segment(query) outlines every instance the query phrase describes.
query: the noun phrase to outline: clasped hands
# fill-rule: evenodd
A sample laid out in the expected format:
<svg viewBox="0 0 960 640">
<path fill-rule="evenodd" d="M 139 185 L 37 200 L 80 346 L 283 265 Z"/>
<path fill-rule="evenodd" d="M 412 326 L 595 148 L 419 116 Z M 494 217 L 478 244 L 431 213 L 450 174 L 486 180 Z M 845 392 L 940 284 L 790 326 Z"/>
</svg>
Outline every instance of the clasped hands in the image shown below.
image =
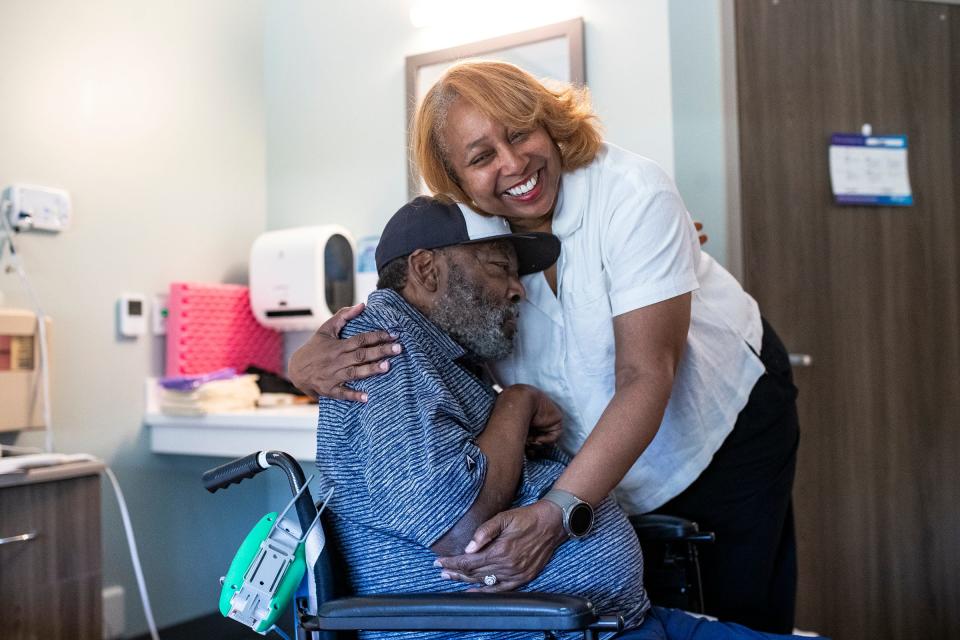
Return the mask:
<svg viewBox="0 0 960 640">
<path fill-rule="evenodd" d="M 530 582 L 542 571 L 559 545 L 567 539 L 562 523 L 562 516 L 559 506 L 540 500 L 532 504 L 507 510 L 495 515 L 479 527 L 461 555 L 438 558 L 433 565 L 441 570 L 442 578 L 477 584 L 469 591 L 492 592 L 515 590 Z M 525 385 L 514 385 L 503 392 L 525 394 L 535 407 L 526 440 L 526 450 L 528 457 L 534 456 L 545 447 L 554 445 L 560 437 L 562 415 L 558 407 L 544 394 L 536 388 Z M 496 576 L 495 584 L 485 584 L 484 579 L 488 576 Z"/>
<path fill-rule="evenodd" d="M 477 584 L 468 591 L 493 592 L 516 590 L 536 578 L 549 561 L 555 549 L 568 538 L 562 526 L 562 517 L 559 507 L 542 499 L 532 504 L 499 513 L 478 528 L 463 554 L 457 556 L 441 557 L 434 562 L 434 566 L 441 570 L 442 578 Z M 484 577 L 493 575 L 498 579 L 494 585 L 484 585 Z"/>
</svg>

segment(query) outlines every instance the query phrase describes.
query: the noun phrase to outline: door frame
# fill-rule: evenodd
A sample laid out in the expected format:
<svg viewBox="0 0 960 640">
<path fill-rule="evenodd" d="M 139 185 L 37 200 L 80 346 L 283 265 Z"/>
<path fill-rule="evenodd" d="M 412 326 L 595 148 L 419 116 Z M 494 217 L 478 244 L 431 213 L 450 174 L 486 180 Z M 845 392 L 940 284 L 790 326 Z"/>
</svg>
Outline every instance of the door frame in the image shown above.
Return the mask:
<svg viewBox="0 0 960 640">
<path fill-rule="evenodd" d="M 722 85 L 722 119 L 724 132 L 724 149 L 726 208 L 726 268 L 746 289 L 747 285 L 744 264 L 742 222 L 742 207 L 739 132 L 739 119 L 736 26 L 734 0 L 719 0 L 720 6 L 721 81 Z"/>
</svg>

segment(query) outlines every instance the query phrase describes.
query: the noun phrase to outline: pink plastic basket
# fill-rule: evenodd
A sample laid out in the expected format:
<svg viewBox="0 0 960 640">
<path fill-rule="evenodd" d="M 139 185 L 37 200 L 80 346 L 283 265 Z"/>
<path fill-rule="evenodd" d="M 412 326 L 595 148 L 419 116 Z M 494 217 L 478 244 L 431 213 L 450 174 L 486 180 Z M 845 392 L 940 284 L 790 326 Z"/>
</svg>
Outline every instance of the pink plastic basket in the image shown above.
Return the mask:
<svg viewBox="0 0 960 640">
<path fill-rule="evenodd" d="M 230 366 L 241 371 L 251 364 L 273 372 L 282 373 L 283 342 L 279 332 L 263 327 L 257 322 L 250 309 L 248 287 L 239 285 L 193 283 L 176 282 L 170 285 L 168 305 L 166 376 L 200 374 Z"/>
</svg>

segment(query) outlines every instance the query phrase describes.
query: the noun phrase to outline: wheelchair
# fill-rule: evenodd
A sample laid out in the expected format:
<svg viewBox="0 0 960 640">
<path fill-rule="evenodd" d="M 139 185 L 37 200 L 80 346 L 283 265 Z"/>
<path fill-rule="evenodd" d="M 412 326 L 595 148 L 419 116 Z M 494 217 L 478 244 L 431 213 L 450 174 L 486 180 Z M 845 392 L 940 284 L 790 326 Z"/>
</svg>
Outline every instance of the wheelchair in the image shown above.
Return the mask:
<svg viewBox="0 0 960 640">
<path fill-rule="evenodd" d="M 234 617 L 263 635 L 275 627 L 266 627 L 262 621 L 275 619 L 286 605 L 263 594 L 263 589 L 284 581 L 300 584 L 292 600 L 298 640 L 343 640 L 356 637 L 356 631 L 517 632 L 541 633 L 548 640 L 560 632 L 579 632 L 585 640 L 594 640 L 602 633 L 622 631 L 623 621 L 619 615 L 600 615 L 588 599 L 562 594 L 526 592 L 494 593 L 399 593 L 353 596 L 345 586 L 346 571 L 331 539 L 326 537 L 321 516 L 306 487 L 307 480 L 299 463 L 288 453 L 277 451 L 258 451 L 205 472 L 202 477 L 205 488 L 212 493 L 254 476 L 272 466 L 283 471 L 295 498 L 282 514 L 267 514 L 244 542 L 227 575 L 220 607 L 224 617 Z M 695 523 L 668 516 L 641 516 L 630 518 L 640 538 L 646 559 L 648 547 L 657 565 L 653 572 L 659 582 L 648 586 L 653 601 L 664 606 L 681 605 L 689 610 L 702 610 L 702 594 L 699 588 L 696 545 L 713 539 L 712 534 L 699 532 Z M 292 506 L 296 518 L 283 517 Z M 260 526 L 261 537 L 251 542 Z M 296 565 L 298 552 L 303 563 Z M 269 538 L 278 530 L 275 541 Z M 303 566 L 299 574 L 293 568 Z"/>
</svg>

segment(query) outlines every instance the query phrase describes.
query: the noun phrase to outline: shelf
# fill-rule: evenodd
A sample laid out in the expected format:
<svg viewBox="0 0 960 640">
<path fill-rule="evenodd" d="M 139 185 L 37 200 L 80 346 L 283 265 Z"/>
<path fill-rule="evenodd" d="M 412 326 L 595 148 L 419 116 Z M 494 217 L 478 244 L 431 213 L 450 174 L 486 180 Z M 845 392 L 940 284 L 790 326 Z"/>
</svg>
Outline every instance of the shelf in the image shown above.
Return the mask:
<svg viewBox="0 0 960 640">
<path fill-rule="evenodd" d="M 250 410 L 193 416 L 171 416 L 160 413 L 156 404 L 155 380 L 151 379 L 145 385 L 147 402 L 144 423 L 150 428 L 150 445 L 153 453 L 224 457 L 239 457 L 259 450 L 270 449 L 286 451 L 299 460 L 312 462 L 315 458 L 318 409 L 315 404 L 276 408 Z"/>
</svg>

